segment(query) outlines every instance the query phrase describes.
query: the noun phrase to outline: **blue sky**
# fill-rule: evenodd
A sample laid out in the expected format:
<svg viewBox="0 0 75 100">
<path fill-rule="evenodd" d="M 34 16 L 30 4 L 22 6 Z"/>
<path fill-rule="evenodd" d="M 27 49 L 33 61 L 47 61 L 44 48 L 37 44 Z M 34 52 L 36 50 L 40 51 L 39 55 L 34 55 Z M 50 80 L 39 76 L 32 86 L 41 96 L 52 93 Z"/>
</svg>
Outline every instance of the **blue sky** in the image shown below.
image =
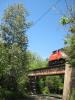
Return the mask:
<svg viewBox="0 0 75 100">
<path fill-rule="evenodd" d="M 52 7 L 45 16 L 41 18 L 42 19 L 37 22 L 39 23 L 34 24 L 33 23 L 33 25 L 27 32 L 28 37 L 29 41 L 28 49 L 32 51 L 32 52 L 36 52 L 38 54 L 42 57 L 45 58 L 49 57 L 50 53 L 54 50 L 59 49 L 64 47 L 64 38 L 67 32 L 66 30 L 68 30 L 60 24 L 60 20 L 63 15 L 63 13 L 66 13 L 67 12 L 65 2 L 65 0 L 58 0 L 58 2 L 55 6 Z M 0 20 L 1 20 L 4 10 L 5 9 L 9 6 L 14 4 L 16 3 L 20 3 L 24 4 L 25 8 L 26 8 L 30 15 L 29 14 L 28 20 L 33 22 L 34 23 L 35 23 L 37 19 L 39 19 L 40 16 L 46 11 L 47 11 L 47 9 L 53 5 L 54 5 L 54 4 L 57 0 L 0 0 L 0 17 L 1 15 Z"/>
</svg>

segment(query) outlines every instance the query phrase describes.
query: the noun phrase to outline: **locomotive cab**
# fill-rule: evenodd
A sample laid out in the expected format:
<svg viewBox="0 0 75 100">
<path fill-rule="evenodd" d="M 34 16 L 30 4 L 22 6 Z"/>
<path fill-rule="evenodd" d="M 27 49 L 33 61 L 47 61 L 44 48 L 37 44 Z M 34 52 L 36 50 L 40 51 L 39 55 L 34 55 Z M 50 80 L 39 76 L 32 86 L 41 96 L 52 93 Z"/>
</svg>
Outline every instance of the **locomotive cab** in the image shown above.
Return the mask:
<svg viewBox="0 0 75 100">
<path fill-rule="evenodd" d="M 56 65 L 62 64 L 65 63 L 65 55 L 61 50 L 60 48 L 59 50 L 53 51 L 49 58 L 49 67 Z"/>
</svg>

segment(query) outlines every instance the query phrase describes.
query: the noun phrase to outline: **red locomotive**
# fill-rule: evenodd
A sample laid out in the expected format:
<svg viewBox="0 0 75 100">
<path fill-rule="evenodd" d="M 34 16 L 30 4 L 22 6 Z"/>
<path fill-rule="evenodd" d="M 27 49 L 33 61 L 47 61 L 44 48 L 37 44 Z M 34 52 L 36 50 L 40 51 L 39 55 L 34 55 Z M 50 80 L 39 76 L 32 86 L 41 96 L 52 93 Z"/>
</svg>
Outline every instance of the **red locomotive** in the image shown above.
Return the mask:
<svg viewBox="0 0 75 100">
<path fill-rule="evenodd" d="M 49 58 L 49 65 L 50 67 L 54 65 L 57 65 L 65 63 L 65 58 L 67 57 L 63 51 L 62 53 L 62 49 L 58 49 L 60 50 L 53 51 Z"/>
</svg>

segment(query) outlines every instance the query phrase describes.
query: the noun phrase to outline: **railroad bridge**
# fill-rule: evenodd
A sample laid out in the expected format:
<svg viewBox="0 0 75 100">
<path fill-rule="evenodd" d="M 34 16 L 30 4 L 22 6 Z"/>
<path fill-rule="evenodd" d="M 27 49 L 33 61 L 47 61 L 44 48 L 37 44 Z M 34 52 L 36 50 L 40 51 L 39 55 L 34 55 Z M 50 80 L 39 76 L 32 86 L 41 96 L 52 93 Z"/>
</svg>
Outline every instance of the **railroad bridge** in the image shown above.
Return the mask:
<svg viewBox="0 0 75 100">
<path fill-rule="evenodd" d="M 36 81 L 38 77 L 41 77 L 53 75 L 64 75 L 65 73 L 65 63 L 57 65 L 56 65 L 50 68 L 50 67 L 41 68 L 37 69 L 31 70 L 28 75 L 30 80 L 30 90 L 31 88 L 32 93 L 36 94 Z"/>
<path fill-rule="evenodd" d="M 49 67 L 37 69 L 31 70 L 28 75 L 28 76 L 30 80 L 30 87 L 32 88 L 30 88 L 33 94 L 37 94 L 36 91 L 36 81 L 37 77 L 41 77 L 53 75 L 64 75 L 64 81 L 63 94 L 63 100 L 68 100 L 64 98 L 68 98 L 68 96 L 70 93 L 69 89 L 71 88 L 69 87 L 74 88 L 75 88 L 75 67 L 71 67 L 71 65 L 69 63 L 65 62 L 64 63 L 53 66 L 50 68 Z"/>
</svg>

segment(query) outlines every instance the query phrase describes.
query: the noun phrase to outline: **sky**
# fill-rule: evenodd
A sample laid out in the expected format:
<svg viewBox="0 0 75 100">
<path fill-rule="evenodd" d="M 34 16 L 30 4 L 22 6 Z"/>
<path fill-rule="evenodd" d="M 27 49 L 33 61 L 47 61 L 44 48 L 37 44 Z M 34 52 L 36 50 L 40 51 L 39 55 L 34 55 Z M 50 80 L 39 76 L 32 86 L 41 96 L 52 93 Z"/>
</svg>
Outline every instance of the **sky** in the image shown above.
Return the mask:
<svg viewBox="0 0 75 100">
<path fill-rule="evenodd" d="M 48 58 L 52 51 L 59 49 L 64 47 L 64 40 L 65 36 L 67 33 L 67 28 L 61 25 L 60 20 L 63 15 L 64 17 L 64 14 L 68 13 L 65 1 L 67 0 L 65 0 L 0 0 L 0 21 L 1 23 L 1 19 L 3 15 L 4 11 L 8 6 L 13 5 L 17 3 L 22 3 L 29 13 L 28 20 L 29 21 L 33 22 L 32 28 L 28 29 L 27 34 L 29 42 L 28 45 L 28 50 L 31 50 L 29 51 L 34 52 L 41 56 L 43 58 Z M 66 3 L 70 4 L 69 0 L 66 1 L 68 2 Z M 72 1 L 72 3 L 74 3 L 73 0 Z"/>
</svg>

